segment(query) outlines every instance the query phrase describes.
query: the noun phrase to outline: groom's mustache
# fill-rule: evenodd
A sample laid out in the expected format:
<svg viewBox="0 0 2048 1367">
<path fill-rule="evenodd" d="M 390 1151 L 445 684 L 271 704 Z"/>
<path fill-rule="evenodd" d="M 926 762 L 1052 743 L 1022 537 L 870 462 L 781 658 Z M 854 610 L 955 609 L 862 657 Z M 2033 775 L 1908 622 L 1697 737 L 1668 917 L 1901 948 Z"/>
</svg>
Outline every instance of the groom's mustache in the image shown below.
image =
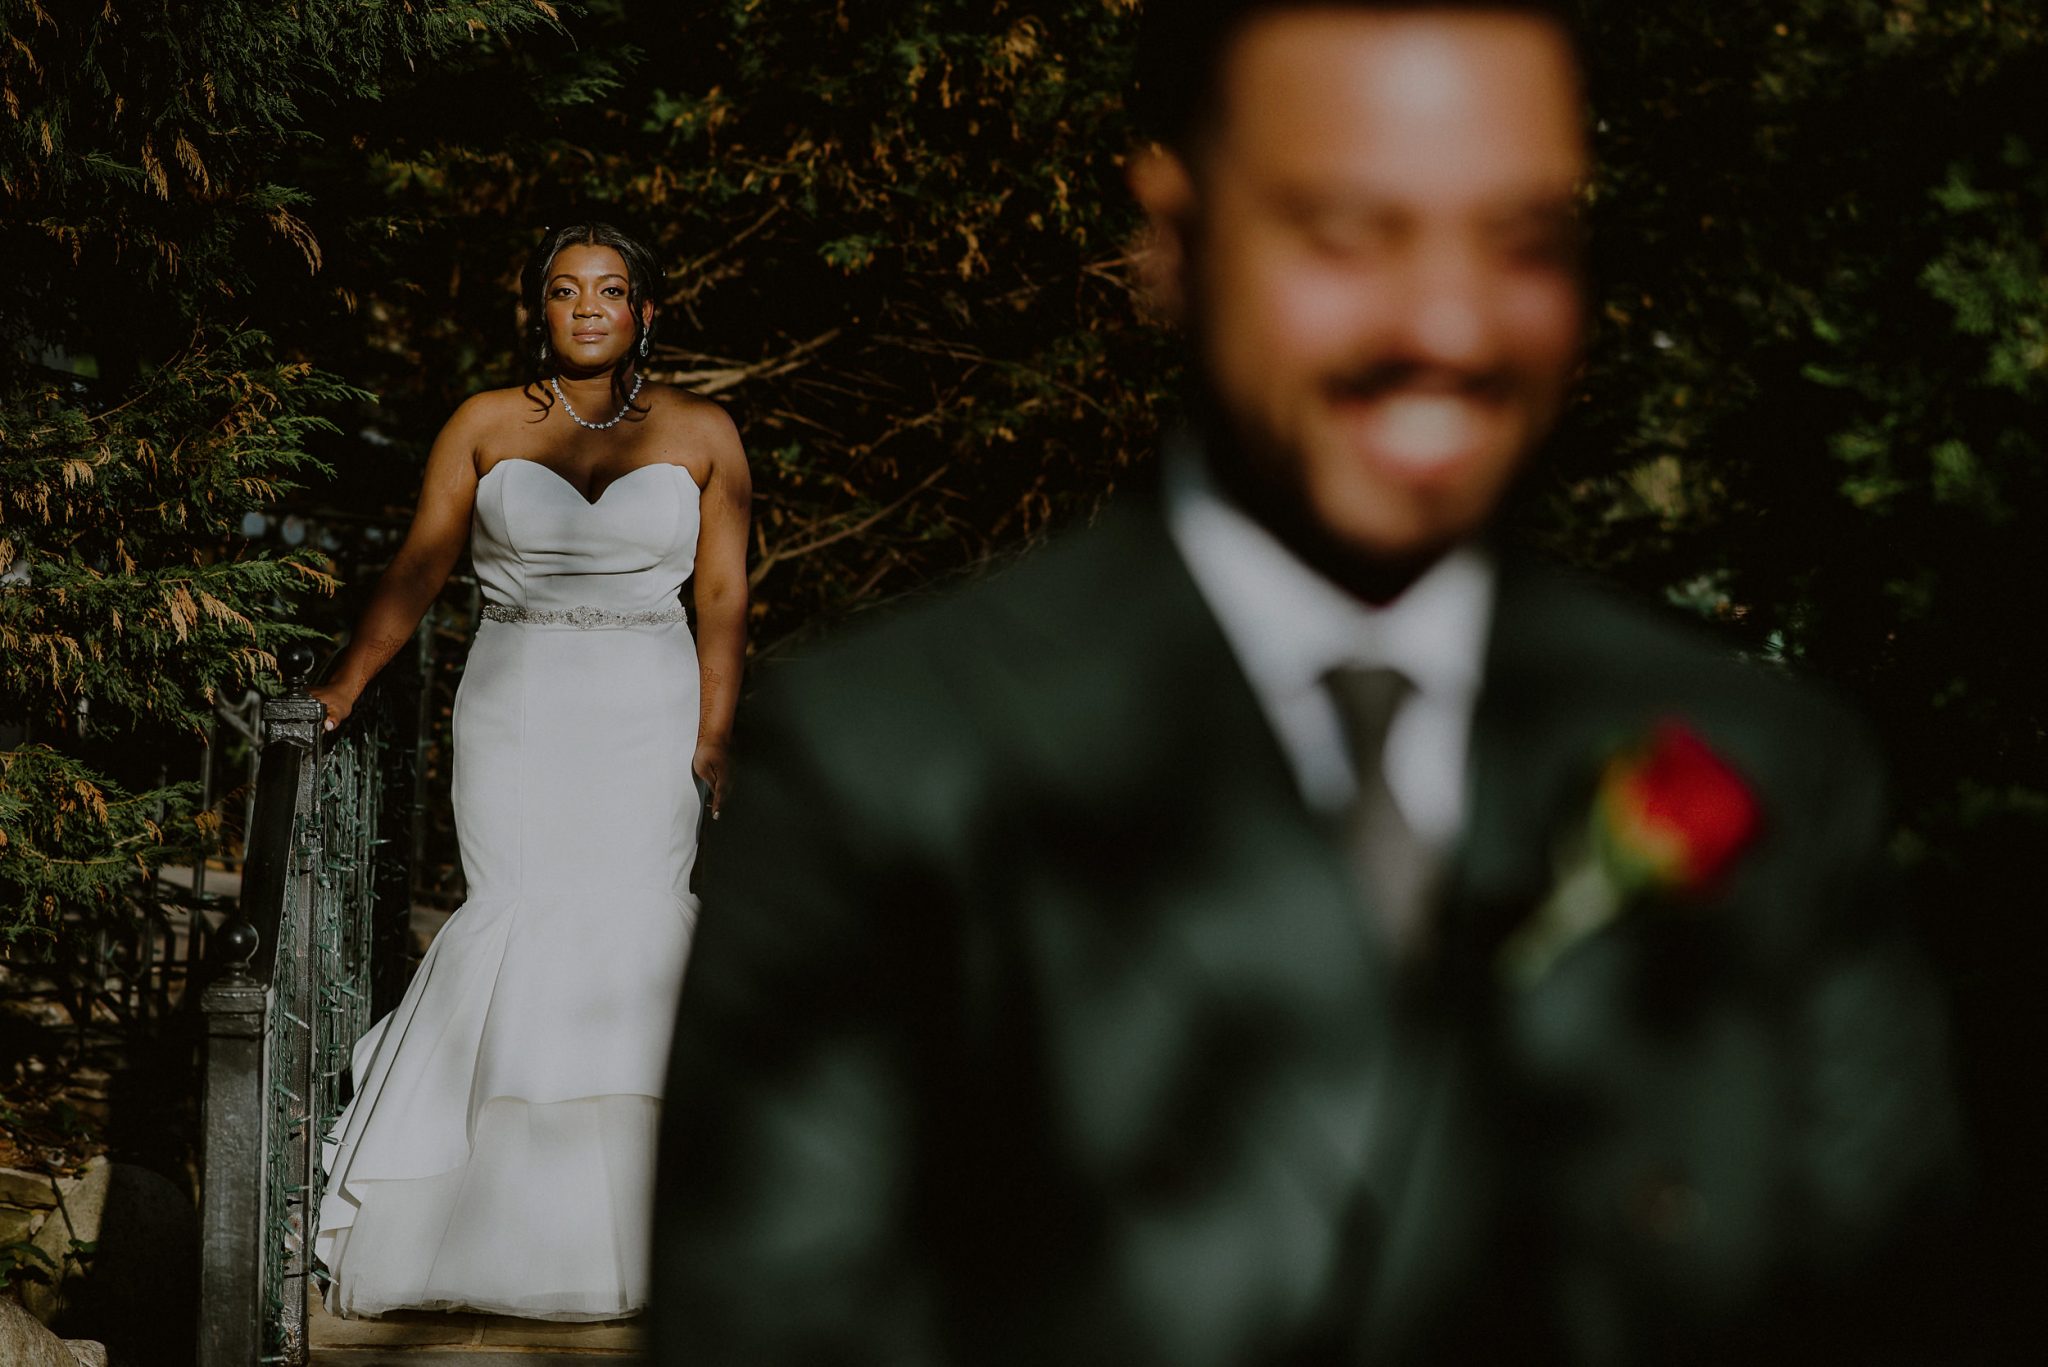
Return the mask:
<svg viewBox="0 0 2048 1367">
<path fill-rule="evenodd" d="M 1329 378 L 1324 383 L 1325 392 L 1335 400 L 1370 401 L 1398 392 L 1426 392 L 1493 401 L 1508 397 L 1517 387 L 1517 378 L 1512 370 L 1497 368 L 1481 371 L 1458 371 L 1418 363 L 1397 361 L 1376 364 Z"/>
</svg>

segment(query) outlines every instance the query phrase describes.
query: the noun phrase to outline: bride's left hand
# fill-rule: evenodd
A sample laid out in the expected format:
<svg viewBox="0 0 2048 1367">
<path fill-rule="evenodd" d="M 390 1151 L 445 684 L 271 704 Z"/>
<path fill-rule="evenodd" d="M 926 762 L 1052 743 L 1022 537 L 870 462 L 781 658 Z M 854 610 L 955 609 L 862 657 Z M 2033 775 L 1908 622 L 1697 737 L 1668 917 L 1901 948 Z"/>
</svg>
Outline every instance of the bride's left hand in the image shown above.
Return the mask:
<svg viewBox="0 0 2048 1367">
<path fill-rule="evenodd" d="M 724 742 L 699 741 L 692 765 L 693 774 L 710 786 L 709 806 L 711 818 L 715 820 L 720 817 L 728 783 L 729 764 L 728 747 Z"/>
</svg>

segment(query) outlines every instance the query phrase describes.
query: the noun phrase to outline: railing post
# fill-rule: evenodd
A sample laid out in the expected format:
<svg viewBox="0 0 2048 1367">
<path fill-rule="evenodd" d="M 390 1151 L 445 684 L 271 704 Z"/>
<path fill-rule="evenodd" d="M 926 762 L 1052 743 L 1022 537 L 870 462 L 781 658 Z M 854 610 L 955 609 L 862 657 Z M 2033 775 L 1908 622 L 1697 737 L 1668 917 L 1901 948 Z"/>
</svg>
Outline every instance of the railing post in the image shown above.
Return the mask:
<svg viewBox="0 0 2048 1367">
<path fill-rule="evenodd" d="M 285 1237 L 278 1321 L 283 1360 L 287 1367 L 300 1367 L 308 1358 L 307 1312 L 318 1213 L 312 1199 L 319 1136 L 312 1102 L 315 1059 L 314 1024 L 317 1006 L 312 927 L 323 839 L 320 762 L 324 708 L 299 685 L 285 696 L 267 701 L 263 711 L 265 748 L 284 743 L 300 750 L 308 759 L 298 770 L 295 832 L 286 872 L 285 905 L 297 911 L 283 918 L 271 976 L 277 1012 L 272 1088 L 292 1100 L 282 1150 L 272 1149 L 272 1161 L 283 1160 L 271 1190 L 282 1193 Z"/>
<path fill-rule="evenodd" d="M 266 1019 L 266 988 L 248 969 L 258 944 L 257 932 L 239 917 L 224 924 L 217 941 L 227 970 L 203 992 L 201 1007 L 207 1027 L 204 1109 L 204 1164 L 201 1218 L 201 1305 L 198 1367 L 251 1367 L 263 1353 L 263 1185 Z"/>
</svg>

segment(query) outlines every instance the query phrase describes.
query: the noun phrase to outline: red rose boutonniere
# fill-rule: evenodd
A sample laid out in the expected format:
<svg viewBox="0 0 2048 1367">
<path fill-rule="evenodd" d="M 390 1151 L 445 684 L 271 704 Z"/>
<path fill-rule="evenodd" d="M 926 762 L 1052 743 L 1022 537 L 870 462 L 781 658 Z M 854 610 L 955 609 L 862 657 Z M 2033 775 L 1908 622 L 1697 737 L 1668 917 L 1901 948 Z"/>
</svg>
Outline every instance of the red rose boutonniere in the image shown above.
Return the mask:
<svg viewBox="0 0 2048 1367">
<path fill-rule="evenodd" d="M 1759 803 L 1744 780 L 1683 722 L 1661 723 L 1644 742 L 1622 748 L 1604 767 L 1586 827 L 1564 851 L 1559 878 L 1546 902 L 1503 944 L 1498 961 L 1504 979 L 1524 988 L 1538 982 L 1567 948 L 1615 920 L 1632 901 L 1648 896 L 1697 901 L 1711 894 L 1757 834 L 1761 824 Z"/>
</svg>

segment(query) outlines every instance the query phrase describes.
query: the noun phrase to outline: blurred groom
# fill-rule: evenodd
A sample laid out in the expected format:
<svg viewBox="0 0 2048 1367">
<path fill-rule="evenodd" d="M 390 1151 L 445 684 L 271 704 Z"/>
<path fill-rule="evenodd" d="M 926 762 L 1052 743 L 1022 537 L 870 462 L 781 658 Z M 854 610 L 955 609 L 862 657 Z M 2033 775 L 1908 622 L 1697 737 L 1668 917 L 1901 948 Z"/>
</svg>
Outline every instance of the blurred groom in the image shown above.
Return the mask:
<svg viewBox="0 0 2048 1367">
<path fill-rule="evenodd" d="M 653 1329 L 662 1367 L 1616 1363 L 1877 1361 L 1923 1350 L 1920 1220 L 1940 1207 L 1954 1149 L 1938 1007 L 1888 892 L 1880 773 L 1856 725 L 1833 705 L 1667 621 L 1495 549 L 1487 534 L 1498 503 L 1560 411 L 1582 342 L 1578 201 L 1589 170 L 1579 66 L 1569 25 L 1545 4 L 1153 2 L 1140 83 L 1158 142 L 1131 163 L 1160 293 L 1182 322 L 1195 381 L 1188 434 L 1163 452 L 1159 488 L 1122 497 L 1098 524 L 957 596 L 898 615 L 776 674 L 745 718 L 745 782 L 706 857 L 705 915 L 674 1045 L 657 1213 Z"/>
</svg>

